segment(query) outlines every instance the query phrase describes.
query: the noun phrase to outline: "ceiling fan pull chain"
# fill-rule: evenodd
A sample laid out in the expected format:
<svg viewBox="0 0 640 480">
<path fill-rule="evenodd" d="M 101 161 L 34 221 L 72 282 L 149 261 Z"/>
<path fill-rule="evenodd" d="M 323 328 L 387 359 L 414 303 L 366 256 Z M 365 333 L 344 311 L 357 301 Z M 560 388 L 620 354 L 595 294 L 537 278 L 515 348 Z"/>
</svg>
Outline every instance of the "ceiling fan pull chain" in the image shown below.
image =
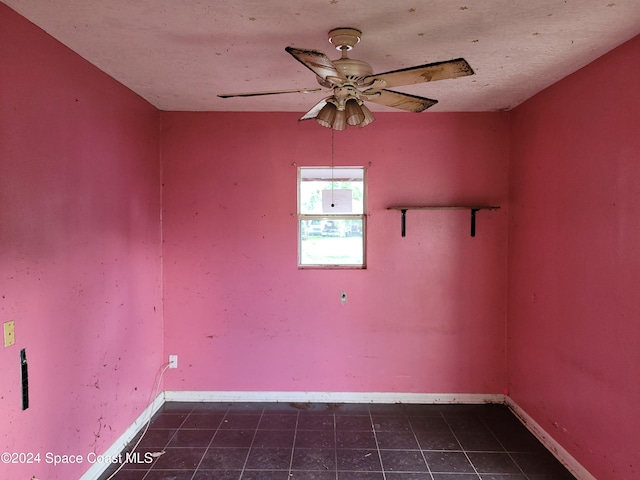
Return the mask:
<svg viewBox="0 0 640 480">
<path fill-rule="evenodd" d="M 335 207 L 334 200 L 334 129 L 331 129 L 331 207 L 333 208 Z"/>
</svg>

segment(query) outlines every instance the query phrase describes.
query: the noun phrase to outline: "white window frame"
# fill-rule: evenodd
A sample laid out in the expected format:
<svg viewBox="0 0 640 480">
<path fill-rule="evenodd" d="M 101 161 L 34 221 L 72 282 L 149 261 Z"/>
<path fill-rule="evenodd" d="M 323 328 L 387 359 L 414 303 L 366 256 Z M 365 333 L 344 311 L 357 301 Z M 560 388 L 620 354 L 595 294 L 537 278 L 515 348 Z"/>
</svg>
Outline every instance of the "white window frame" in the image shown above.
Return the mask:
<svg viewBox="0 0 640 480">
<path fill-rule="evenodd" d="M 366 269 L 366 216 L 367 188 L 366 177 L 367 175 L 366 168 L 361 166 L 349 167 L 342 166 L 338 167 L 324 166 L 303 166 L 298 167 L 297 190 L 297 223 L 298 269 Z M 362 228 L 362 241 L 361 245 L 362 253 L 362 263 L 354 264 L 344 263 L 302 263 L 302 247 L 303 235 L 302 222 L 310 220 L 330 221 L 333 220 L 357 220 L 361 222 Z M 301 183 L 303 180 L 303 170 L 321 170 L 326 172 L 322 179 L 330 181 L 343 181 L 347 180 L 340 173 L 350 170 L 357 170 L 362 172 L 362 189 L 363 198 L 362 213 L 356 213 L 301 213 Z"/>
</svg>

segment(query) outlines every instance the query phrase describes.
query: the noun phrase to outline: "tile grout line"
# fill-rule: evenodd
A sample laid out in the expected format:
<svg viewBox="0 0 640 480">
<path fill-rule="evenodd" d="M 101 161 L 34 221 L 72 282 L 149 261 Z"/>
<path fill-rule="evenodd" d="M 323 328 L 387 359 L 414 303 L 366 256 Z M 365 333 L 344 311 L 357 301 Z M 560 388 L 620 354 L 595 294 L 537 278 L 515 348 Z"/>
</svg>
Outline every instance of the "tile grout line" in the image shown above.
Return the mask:
<svg viewBox="0 0 640 480">
<path fill-rule="evenodd" d="M 199 469 L 211 446 L 211 445 L 218 434 L 220 430 L 220 428 L 228 414 L 229 408 L 227 408 L 216 429 L 214 434 L 208 444 L 203 455 L 197 465 L 191 478 L 193 480 Z M 189 416 L 192 414 L 195 409 L 193 409 Z"/>
<path fill-rule="evenodd" d="M 370 407 L 368 407 L 367 410 L 369 414 L 369 417 L 373 433 L 379 460 L 382 472 L 383 480 L 387 480 L 387 478 L 384 465 L 382 460 L 382 456 L 377 436 L 375 425 L 371 411 Z"/>
<path fill-rule="evenodd" d="M 418 439 L 415 431 L 413 427 L 413 424 L 409 415 L 405 413 L 410 428 L 417 445 L 427 468 L 427 472 L 429 473 L 431 480 L 434 480 L 433 472 L 431 472 L 431 468 L 426 458 L 425 454 L 425 450 L 423 450 L 421 445 Z"/>
<path fill-rule="evenodd" d="M 506 447 L 495 434 L 492 428 L 487 424 L 482 417 L 478 416 L 480 420 L 487 428 L 491 434 L 496 440 L 501 447 L 511 460 L 518 468 L 526 480 L 529 480 L 529 476 L 520 466 L 511 455 L 512 452 L 508 449 Z M 491 451 L 486 453 L 492 453 Z M 466 450 L 465 453 L 466 456 Z M 475 465 L 474 468 L 475 470 Z"/>
<path fill-rule="evenodd" d="M 260 424 L 264 415 L 264 412 L 265 408 L 263 407 L 260 414 L 260 417 L 256 426 L 255 429 L 248 452 L 243 465 L 242 469 L 240 473 L 240 479 L 244 476 L 244 472 L 245 472 L 249 457 L 250 457 L 258 430 Z"/>
<path fill-rule="evenodd" d="M 335 412 L 332 414 L 333 418 L 333 424 L 334 454 L 335 468 L 336 466 L 335 475 L 335 479 L 338 480 L 339 476 L 338 475 L 338 467 L 337 446 L 337 416 Z"/>
<path fill-rule="evenodd" d="M 467 451 L 462 444 L 459 439 L 455 432 L 451 427 L 445 416 L 441 414 L 443 419 L 460 447 L 461 451 L 473 469 L 474 472 L 478 479 L 482 478 L 480 474 L 468 455 Z"/>
<path fill-rule="evenodd" d="M 193 407 L 189 412 L 182 421 L 173 434 L 162 449 L 163 452 L 166 452 L 166 449 L 169 448 L 168 446 L 173 439 L 184 424 L 191 414 L 193 410 Z M 160 457 L 158 455 L 154 460 L 146 471 L 142 479 L 143 480 L 148 477 L 151 472 L 153 467 L 158 461 Z M 164 413 L 171 413 L 160 410 L 157 415 L 161 415 Z M 153 422 L 153 417 L 149 421 L 149 427 Z M 148 432 L 148 429 L 143 436 Z M 140 437 L 140 442 L 142 439 Z"/>
<path fill-rule="evenodd" d="M 296 423 L 294 429 L 293 444 L 292 442 L 290 460 L 288 472 L 288 478 L 292 477 L 293 473 L 292 470 L 294 454 L 295 450 L 295 446 L 297 438 L 298 428 L 299 423 L 300 413 L 298 410 L 296 413 Z"/>
</svg>

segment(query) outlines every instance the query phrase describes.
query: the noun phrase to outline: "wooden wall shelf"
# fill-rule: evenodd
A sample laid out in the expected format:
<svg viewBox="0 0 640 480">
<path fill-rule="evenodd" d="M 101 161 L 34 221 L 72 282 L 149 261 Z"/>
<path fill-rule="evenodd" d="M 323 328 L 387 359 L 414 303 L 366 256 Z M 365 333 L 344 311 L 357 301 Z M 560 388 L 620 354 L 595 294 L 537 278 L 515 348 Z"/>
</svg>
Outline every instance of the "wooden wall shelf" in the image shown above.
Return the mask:
<svg viewBox="0 0 640 480">
<path fill-rule="evenodd" d="M 486 206 L 483 205 L 479 206 L 394 206 L 388 207 L 388 210 L 399 210 L 401 213 L 401 233 L 402 237 L 406 237 L 406 212 L 409 210 L 469 210 L 471 213 L 471 237 L 475 237 L 476 229 L 476 213 L 480 210 L 496 210 L 500 208 L 499 206 Z"/>
</svg>

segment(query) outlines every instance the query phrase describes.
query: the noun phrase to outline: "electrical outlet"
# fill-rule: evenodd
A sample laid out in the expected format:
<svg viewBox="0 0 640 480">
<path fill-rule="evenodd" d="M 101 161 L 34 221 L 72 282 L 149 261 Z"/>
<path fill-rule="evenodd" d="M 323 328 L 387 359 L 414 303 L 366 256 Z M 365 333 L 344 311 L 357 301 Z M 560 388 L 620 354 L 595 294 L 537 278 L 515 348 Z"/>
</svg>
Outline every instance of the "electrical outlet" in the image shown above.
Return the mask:
<svg viewBox="0 0 640 480">
<path fill-rule="evenodd" d="M 170 369 L 174 369 L 178 367 L 178 355 L 169 355 L 169 367 Z"/>
</svg>

